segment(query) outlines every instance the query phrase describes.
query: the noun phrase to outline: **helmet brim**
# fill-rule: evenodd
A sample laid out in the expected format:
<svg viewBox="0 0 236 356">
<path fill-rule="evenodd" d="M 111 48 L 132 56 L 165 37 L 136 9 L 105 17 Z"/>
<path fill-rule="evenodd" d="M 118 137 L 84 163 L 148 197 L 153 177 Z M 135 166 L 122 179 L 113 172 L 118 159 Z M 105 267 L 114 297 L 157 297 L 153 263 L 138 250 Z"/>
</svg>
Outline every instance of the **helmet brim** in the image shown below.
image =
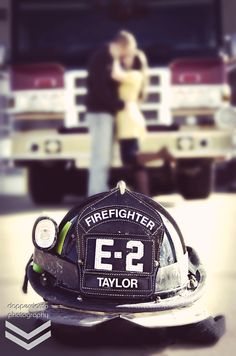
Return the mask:
<svg viewBox="0 0 236 356">
<path fill-rule="evenodd" d="M 82 327 L 92 327 L 109 321 L 115 319 L 122 319 L 142 327 L 149 328 L 157 328 L 181 326 L 200 322 L 209 318 L 210 316 L 201 300 L 186 307 L 172 309 L 153 312 L 138 312 L 134 313 L 124 312 L 103 312 L 88 310 L 75 309 L 68 307 L 48 303 L 42 306 L 42 309 L 37 308 L 37 312 L 41 319 L 45 321 L 49 319 L 55 324 Z"/>
</svg>

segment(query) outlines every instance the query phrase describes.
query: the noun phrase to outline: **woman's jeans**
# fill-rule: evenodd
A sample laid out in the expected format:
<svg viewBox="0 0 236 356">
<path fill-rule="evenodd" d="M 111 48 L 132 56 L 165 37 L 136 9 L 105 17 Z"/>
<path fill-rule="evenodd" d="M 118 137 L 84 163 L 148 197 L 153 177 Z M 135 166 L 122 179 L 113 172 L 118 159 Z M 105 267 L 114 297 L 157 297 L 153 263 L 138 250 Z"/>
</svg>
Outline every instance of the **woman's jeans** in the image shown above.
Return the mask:
<svg viewBox="0 0 236 356">
<path fill-rule="evenodd" d="M 87 114 L 87 118 L 89 125 L 91 139 L 90 160 L 89 176 L 88 187 L 88 196 L 89 196 L 110 190 L 109 189 L 108 184 L 110 165 L 111 163 L 113 148 L 114 118 L 110 113 L 89 113 Z"/>
</svg>

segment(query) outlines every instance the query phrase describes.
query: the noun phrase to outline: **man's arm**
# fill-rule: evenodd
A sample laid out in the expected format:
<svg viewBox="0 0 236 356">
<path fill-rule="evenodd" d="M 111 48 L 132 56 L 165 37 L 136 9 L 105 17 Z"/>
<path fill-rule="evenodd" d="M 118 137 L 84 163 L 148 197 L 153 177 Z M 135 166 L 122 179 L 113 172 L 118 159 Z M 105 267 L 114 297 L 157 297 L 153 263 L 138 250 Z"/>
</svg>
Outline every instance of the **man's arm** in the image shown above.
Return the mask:
<svg viewBox="0 0 236 356">
<path fill-rule="evenodd" d="M 126 73 L 121 66 L 121 65 L 118 59 L 114 59 L 112 66 L 111 75 L 113 79 L 119 82 L 121 82 L 125 81 Z"/>
</svg>

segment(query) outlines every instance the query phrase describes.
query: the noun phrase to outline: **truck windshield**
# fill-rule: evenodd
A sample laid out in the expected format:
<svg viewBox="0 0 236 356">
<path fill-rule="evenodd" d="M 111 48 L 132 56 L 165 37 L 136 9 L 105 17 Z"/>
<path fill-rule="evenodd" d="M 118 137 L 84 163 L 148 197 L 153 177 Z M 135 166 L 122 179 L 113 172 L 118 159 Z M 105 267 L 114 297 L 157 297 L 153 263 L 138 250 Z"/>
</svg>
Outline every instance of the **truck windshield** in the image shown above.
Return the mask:
<svg viewBox="0 0 236 356">
<path fill-rule="evenodd" d="M 145 50 L 151 64 L 165 63 L 177 56 L 210 55 L 218 51 L 220 38 L 220 27 L 217 6 L 217 0 L 81 0 L 61 0 L 57 1 L 51 0 L 15 0 L 13 39 L 13 62 L 50 61 L 60 62 L 72 66 L 85 66 L 92 51 L 103 43 L 110 40 L 118 30 L 123 29 L 131 31 L 136 37 L 141 48 Z"/>
</svg>

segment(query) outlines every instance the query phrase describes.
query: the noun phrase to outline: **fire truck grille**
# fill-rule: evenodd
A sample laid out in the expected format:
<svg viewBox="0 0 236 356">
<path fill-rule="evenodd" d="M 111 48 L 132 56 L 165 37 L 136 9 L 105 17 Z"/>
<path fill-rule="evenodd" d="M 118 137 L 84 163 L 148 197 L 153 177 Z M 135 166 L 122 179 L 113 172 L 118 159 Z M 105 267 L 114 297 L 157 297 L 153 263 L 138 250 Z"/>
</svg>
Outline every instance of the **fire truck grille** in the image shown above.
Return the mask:
<svg viewBox="0 0 236 356">
<path fill-rule="evenodd" d="M 141 109 L 146 120 L 148 126 L 152 127 L 160 125 L 167 125 L 171 124 L 170 100 L 170 76 L 169 69 L 165 68 L 151 68 L 149 71 L 149 83 L 146 95 L 146 100 L 141 105 Z M 73 70 L 66 73 L 65 84 L 66 82 L 66 121 L 68 127 L 87 127 L 86 114 L 86 98 L 87 90 L 86 86 L 87 78 L 87 70 Z"/>
</svg>

